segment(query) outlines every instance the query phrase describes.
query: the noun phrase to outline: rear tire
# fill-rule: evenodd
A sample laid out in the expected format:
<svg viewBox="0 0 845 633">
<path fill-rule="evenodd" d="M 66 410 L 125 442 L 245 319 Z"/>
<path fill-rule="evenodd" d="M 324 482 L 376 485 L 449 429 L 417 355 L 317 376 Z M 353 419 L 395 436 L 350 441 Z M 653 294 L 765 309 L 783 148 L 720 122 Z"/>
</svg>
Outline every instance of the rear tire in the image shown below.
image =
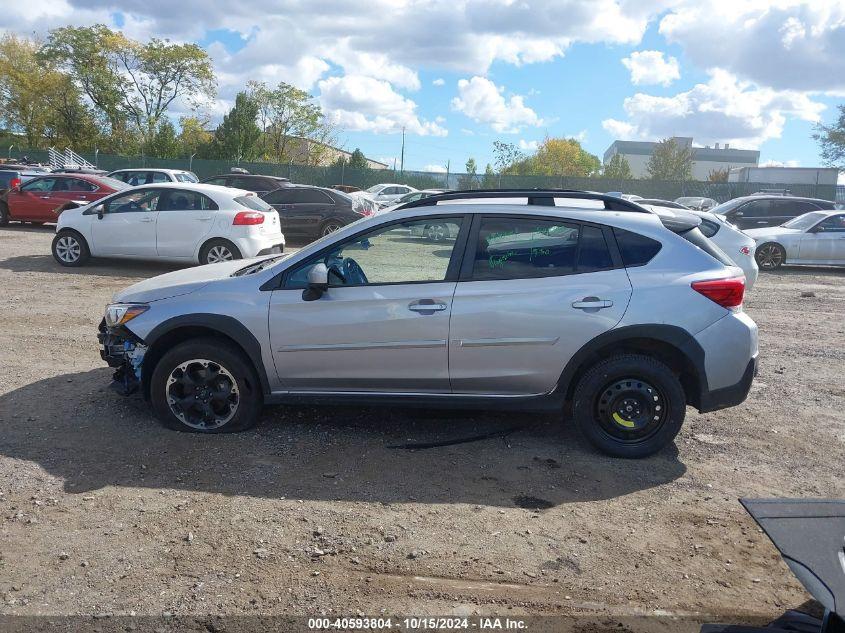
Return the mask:
<svg viewBox="0 0 845 633">
<path fill-rule="evenodd" d="M 784 263 L 786 259 L 786 251 L 781 245 L 773 242 L 761 244 L 755 251 L 755 259 L 760 269 L 767 270 L 775 270 L 781 267 Z"/>
<path fill-rule="evenodd" d="M 595 447 L 608 455 L 627 458 L 642 458 L 657 452 L 673 441 L 684 421 L 686 406 L 686 396 L 678 378 L 669 367 L 652 357 L 635 354 L 613 356 L 597 363 L 581 378 L 575 390 L 572 405 L 574 419 L 580 430 Z"/>
<path fill-rule="evenodd" d="M 86 241 L 80 234 L 75 231 L 64 229 L 57 233 L 52 242 L 51 250 L 54 257 L 59 264 L 66 267 L 79 267 L 86 263 L 90 256 L 90 251 Z"/>
<path fill-rule="evenodd" d="M 7 204 L 3 202 L 0 202 L 0 226 L 4 226 L 8 225 L 9 221 L 9 210 Z"/>
<path fill-rule="evenodd" d="M 319 237 L 323 237 L 332 233 L 342 228 L 344 225 L 343 223 L 337 220 L 329 220 L 324 223 L 320 228 Z"/>
<path fill-rule="evenodd" d="M 154 369 L 150 384 L 150 398 L 156 417 L 166 426 L 177 431 L 202 433 L 224 433 L 242 431 L 256 424 L 263 402 L 261 386 L 253 367 L 240 350 L 230 343 L 213 338 L 200 338 L 187 341 L 173 348 L 164 355 Z"/>
<path fill-rule="evenodd" d="M 232 243 L 227 240 L 221 239 L 213 239 L 206 243 L 201 249 L 199 258 L 200 264 L 206 264 L 217 263 L 242 259 L 242 255 L 238 248 Z"/>
</svg>

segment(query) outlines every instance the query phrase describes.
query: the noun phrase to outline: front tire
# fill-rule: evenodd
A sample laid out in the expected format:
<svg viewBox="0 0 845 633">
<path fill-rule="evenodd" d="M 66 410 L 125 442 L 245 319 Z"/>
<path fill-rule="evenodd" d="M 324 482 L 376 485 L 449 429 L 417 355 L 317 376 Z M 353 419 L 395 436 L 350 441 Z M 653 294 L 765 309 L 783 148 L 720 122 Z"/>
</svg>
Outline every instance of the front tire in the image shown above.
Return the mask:
<svg viewBox="0 0 845 633">
<path fill-rule="evenodd" d="M 190 340 L 175 347 L 165 354 L 157 364 L 151 378 L 150 389 L 151 400 L 156 416 L 165 426 L 178 431 L 201 433 L 222 433 L 242 431 L 256 425 L 263 401 L 260 383 L 252 366 L 235 346 L 218 339 L 204 338 Z"/>
<path fill-rule="evenodd" d="M 663 363 L 649 356 L 634 354 L 626 354 L 612 357 L 599 362 L 580 379 L 575 391 L 572 406 L 575 421 L 580 430 L 595 447 L 608 455 L 627 458 L 642 458 L 657 452 L 673 441 L 684 421 L 686 405 L 685 393 L 676 374 Z"/>
<path fill-rule="evenodd" d="M 62 230 L 57 233 L 52 242 L 51 249 L 54 257 L 59 264 L 66 267 L 78 267 L 83 265 L 90 257 L 90 251 L 86 241 L 79 233 L 69 230 Z"/>
<path fill-rule="evenodd" d="M 218 263 L 242 259 L 242 254 L 236 246 L 227 240 L 221 239 L 214 239 L 205 244 L 201 249 L 199 258 L 200 264 L 207 264 Z"/>
<path fill-rule="evenodd" d="M 755 250 L 755 258 L 760 269 L 767 270 L 775 270 L 781 267 L 784 263 L 786 259 L 786 250 L 779 244 L 771 242 L 769 243 L 764 243 Z"/>
<path fill-rule="evenodd" d="M 427 225 L 425 229 L 426 238 L 432 242 L 441 242 L 446 240 L 450 234 L 447 225 L 440 223 L 437 224 Z"/>
</svg>

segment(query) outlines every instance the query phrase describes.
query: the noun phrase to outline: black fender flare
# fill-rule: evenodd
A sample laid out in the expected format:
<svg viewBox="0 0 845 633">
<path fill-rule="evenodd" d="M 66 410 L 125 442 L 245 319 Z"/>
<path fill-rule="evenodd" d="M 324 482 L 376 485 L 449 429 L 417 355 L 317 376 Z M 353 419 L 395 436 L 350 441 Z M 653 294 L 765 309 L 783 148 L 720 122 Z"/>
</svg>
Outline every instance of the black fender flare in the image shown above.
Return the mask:
<svg viewBox="0 0 845 633">
<path fill-rule="evenodd" d="M 574 387 L 573 380 L 583 366 L 603 348 L 620 344 L 630 341 L 647 339 L 666 344 L 677 350 L 688 363 L 694 372 L 699 394 L 705 394 L 709 391 L 707 383 L 705 364 L 705 352 L 696 339 L 686 330 L 677 326 L 665 324 L 640 324 L 612 329 L 601 334 L 587 343 L 576 352 L 567 363 L 560 377 L 557 390 L 566 396 Z"/>
<path fill-rule="evenodd" d="M 239 321 L 231 316 L 208 313 L 195 313 L 176 316 L 164 321 L 151 330 L 144 340 L 150 351 L 154 348 L 157 342 L 169 333 L 181 328 L 190 327 L 201 328 L 218 332 L 235 342 L 244 352 L 253 366 L 261 384 L 262 391 L 265 395 L 269 395 L 270 389 L 265 367 L 263 362 L 260 343 L 251 331 Z M 146 362 L 142 371 L 142 381 L 145 385 L 146 393 L 146 383 L 152 373 L 146 369 Z"/>
</svg>

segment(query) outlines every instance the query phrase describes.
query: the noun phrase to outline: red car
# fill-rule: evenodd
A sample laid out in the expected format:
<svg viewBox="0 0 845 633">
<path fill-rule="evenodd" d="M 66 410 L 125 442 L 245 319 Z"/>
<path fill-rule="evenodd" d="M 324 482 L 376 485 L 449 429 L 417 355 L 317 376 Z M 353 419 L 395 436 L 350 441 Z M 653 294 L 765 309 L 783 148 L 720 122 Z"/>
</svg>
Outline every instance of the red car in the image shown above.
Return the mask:
<svg viewBox="0 0 845 633">
<path fill-rule="evenodd" d="M 36 177 L 10 189 L 0 196 L 0 225 L 4 225 L 11 221 L 26 221 L 36 223 L 56 222 L 59 211 L 69 203 L 86 204 L 128 187 L 126 183 L 108 177 L 85 174 L 67 174 L 55 173 Z"/>
</svg>

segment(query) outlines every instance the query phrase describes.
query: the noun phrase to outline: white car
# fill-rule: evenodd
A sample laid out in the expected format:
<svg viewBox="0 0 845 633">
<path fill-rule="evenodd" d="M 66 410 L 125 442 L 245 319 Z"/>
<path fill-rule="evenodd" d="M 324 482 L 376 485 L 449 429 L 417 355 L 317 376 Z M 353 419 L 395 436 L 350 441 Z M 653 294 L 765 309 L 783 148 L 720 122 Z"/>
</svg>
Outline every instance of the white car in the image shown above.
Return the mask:
<svg viewBox="0 0 845 633">
<path fill-rule="evenodd" d="M 57 262 L 64 266 L 80 266 L 90 257 L 109 257 L 168 260 L 175 262 L 207 264 L 282 252 L 285 244 L 277 212 L 254 193 L 226 187 L 204 184 L 163 183 L 154 185 L 143 185 L 118 192 L 91 204 L 65 210 L 59 216 L 52 251 Z"/>
<path fill-rule="evenodd" d="M 838 210 L 821 210 L 807 213 L 790 220 L 780 226 L 746 230 L 747 234 L 756 241 L 756 259 L 760 268 L 770 270 L 776 269 L 785 264 L 829 265 L 845 266 L 845 212 Z"/>
<path fill-rule="evenodd" d="M 389 206 L 402 197 L 409 193 L 416 192 L 418 189 L 405 185 L 390 183 L 380 183 L 360 192 L 355 192 L 349 195 L 365 197 L 374 201 L 380 206 Z"/>
<path fill-rule="evenodd" d="M 680 210 L 656 205 L 642 205 L 651 209 L 659 215 L 671 216 L 678 212 L 695 215 L 702 218 L 702 223 L 698 229 L 717 246 L 738 266 L 743 270 L 746 280 L 746 290 L 750 291 L 756 282 L 759 272 L 758 264 L 755 258 L 755 242 L 751 237 L 730 223 L 722 216 L 706 211 L 699 211 L 691 209 Z"/>
<path fill-rule="evenodd" d="M 195 183 L 200 182 L 198 178 L 192 171 L 158 168 L 134 168 L 130 169 L 122 169 L 111 172 L 108 176 L 122 181 L 132 186 L 137 186 L 145 184 L 149 184 L 169 182 L 174 182 Z"/>
</svg>

